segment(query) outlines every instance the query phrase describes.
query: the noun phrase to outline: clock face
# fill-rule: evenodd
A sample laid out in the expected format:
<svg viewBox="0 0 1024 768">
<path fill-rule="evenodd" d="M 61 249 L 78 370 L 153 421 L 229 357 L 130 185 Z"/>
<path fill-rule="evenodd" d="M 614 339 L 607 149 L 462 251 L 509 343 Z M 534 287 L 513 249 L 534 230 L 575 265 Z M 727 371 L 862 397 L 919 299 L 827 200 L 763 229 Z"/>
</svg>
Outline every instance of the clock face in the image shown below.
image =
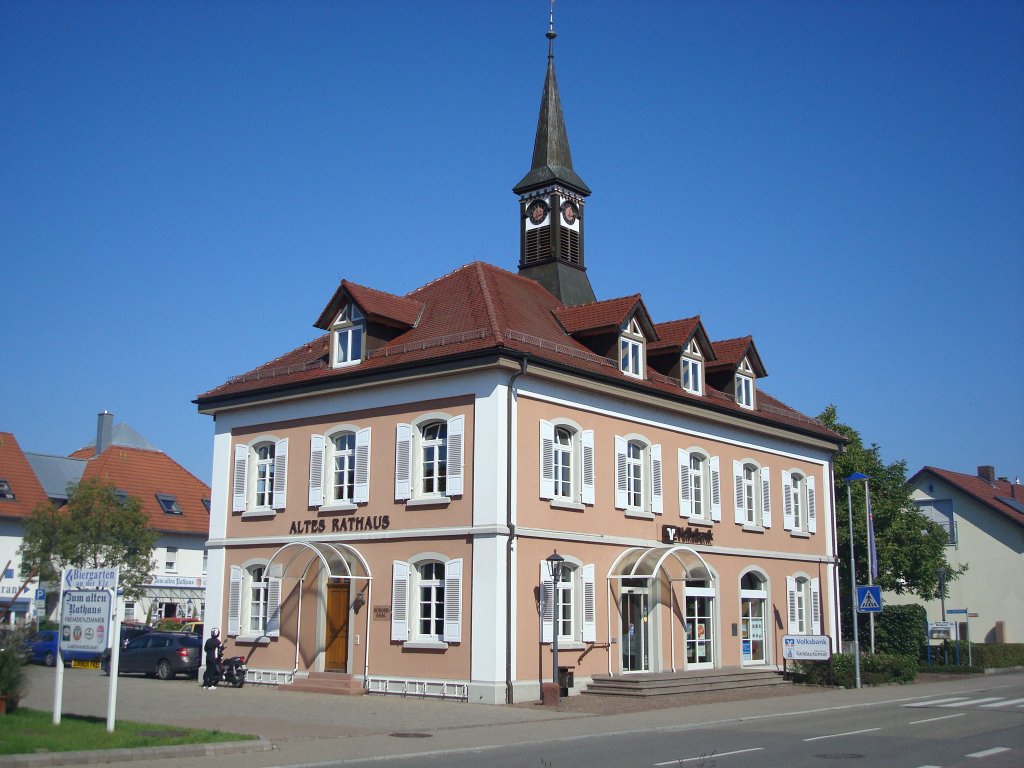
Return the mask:
<svg viewBox="0 0 1024 768">
<path fill-rule="evenodd" d="M 544 222 L 548 215 L 550 209 L 548 204 L 542 199 L 538 198 L 529 202 L 526 207 L 527 216 L 532 224 L 539 225 Z"/>
<path fill-rule="evenodd" d="M 566 224 L 572 226 L 579 220 L 579 208 L 575 202 L 567 201 L 561 205 L 561 212 L 563 220 Z"/>
</svg>

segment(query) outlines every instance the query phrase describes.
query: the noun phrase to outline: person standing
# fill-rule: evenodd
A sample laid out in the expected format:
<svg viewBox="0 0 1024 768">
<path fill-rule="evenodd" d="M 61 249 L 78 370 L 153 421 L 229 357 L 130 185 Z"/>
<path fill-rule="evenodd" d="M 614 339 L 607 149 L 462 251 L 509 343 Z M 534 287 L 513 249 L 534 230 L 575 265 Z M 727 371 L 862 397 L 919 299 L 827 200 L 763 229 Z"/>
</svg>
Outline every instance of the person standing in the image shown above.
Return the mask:
<svg viewBox="0 0 1024 768">
<path fill-rule="evenodd" d="M 216 690 L 216 683 L 220 676 L 220 658 L 223 646 L 219 638 L 219 630 L 215 628 L 211 630 L 211 634 L 204 644 L 205 660 L 205 667 L 203 679 L 203 686 L 204 690 Z"/>
</svg>

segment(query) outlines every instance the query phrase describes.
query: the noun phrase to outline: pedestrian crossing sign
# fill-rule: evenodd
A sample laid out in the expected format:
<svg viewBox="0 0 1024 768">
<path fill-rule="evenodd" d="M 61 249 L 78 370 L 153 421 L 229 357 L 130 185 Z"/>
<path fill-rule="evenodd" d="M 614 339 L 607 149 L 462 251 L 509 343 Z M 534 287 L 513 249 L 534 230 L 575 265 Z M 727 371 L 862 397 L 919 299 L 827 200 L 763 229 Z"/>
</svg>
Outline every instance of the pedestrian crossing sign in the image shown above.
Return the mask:
<svg viewBox="0 0 1024 768">
<path fill-rule="evenodd" d="M 857 611 L 860 613 L 874 613 L 882 611 L 882 605 L 881 590 L 880 586 L 875 586 L 857 585 Z"/>
</svg>

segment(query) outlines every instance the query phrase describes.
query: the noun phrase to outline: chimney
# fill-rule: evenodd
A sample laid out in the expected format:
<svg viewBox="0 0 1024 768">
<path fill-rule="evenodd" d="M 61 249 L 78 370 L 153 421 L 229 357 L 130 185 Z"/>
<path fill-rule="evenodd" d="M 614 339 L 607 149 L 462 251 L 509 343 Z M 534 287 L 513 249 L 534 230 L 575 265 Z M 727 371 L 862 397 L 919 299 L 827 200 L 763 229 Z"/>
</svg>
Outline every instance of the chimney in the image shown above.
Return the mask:
<svg viewBox="0 0 1024 768">
<path fill-rule="evenodd" d="M 113 415 L 106 410 L 98 415 L 97 432 L 95 450 L 95 456 L 99 456 L 111 443 L 112 439 L 113 423 Z"/>
<path fill-rule="evenodd" d="M 977 475 L 990 484 L 995 484 L 995 468 L 991 465 L 978 466 Z"/>
</svg>

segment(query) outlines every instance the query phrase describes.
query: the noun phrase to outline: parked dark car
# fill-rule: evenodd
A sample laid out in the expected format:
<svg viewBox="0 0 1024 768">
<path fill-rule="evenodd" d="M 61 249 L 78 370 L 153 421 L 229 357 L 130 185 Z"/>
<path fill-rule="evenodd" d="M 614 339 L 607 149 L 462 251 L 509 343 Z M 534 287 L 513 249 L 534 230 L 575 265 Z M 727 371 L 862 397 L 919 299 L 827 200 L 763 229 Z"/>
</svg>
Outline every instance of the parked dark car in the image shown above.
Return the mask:
<svg viewBox="0 0 1024 768">
<path fill-rule="evenodd" d="M 130 641 L 153 630 L 149 626 L 142 624 L 128 623 L 122 622 L 120 629 L 120 641 L 122 648 L 128 645 Z M 109 650 L 106 655 L 109 656 Z"/>
<path fill-rule="evenodd" d="M 119 657 L 119 673 L 143 673 L 149 676 L 155 676 L 163 680 L 170 680 L 180 673 L 196 677 L 201 661 L 201 639 L 192 634 L 177 632 L 150 631 L 137 636 L 121 649 Z M 103 671 L 109 674 L 111 658 L 107 654 L 102 661 Z"/>
<path fill-rule="evenodd" d="M 41 630 L 27 640 L 28 661 L 38 662 L 50 667 L 55 666 L 58 656 L 58 630 Z M 75 661 L 95 661 L 100 659 L 100 654 L 81 651 L 64 651 L 62 655 L 65 664 Z"/>
</svg>

